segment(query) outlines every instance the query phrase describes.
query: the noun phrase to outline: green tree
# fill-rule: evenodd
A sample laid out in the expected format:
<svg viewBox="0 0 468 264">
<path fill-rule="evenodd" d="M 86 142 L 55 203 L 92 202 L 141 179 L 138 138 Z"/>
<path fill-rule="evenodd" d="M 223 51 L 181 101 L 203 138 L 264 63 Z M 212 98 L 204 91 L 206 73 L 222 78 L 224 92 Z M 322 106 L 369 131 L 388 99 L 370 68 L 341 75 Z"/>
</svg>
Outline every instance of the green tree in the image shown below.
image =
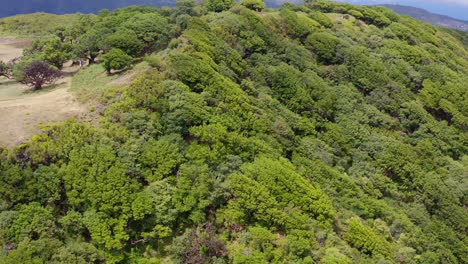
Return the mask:
<svg viewBox="0 0 468 264">
<path fill-rule="evenodd" d="M 190 16 L 191 16 L 195 14 L 195 10 L 196 4 L 194 0 L 177 0 L 176 4 L 177 10 L 178 10 L 177 15 L 181 15 L 184 14 Z"/>
<path fill-rule="evenodd" d="M 121 70 L 126 68 L 127 67 L 131 66 L 133 58 L 124 52 L 123 50 L 115 48 L 112 48 L 109 52 L 103 55 L 101 59 L 102 59 L 103 66 L 109 75 L 110 74 L 112 70 Z"/>
<path fill-rule="evenodd" d="M 357 218 L 353 218 L 348 221 L 349 229 L 345 236 L 345 240 L 352 244 L 356 248 L 362 252 L 366 254 L 374 255 L 389 256 L 393 250 L 388 242 L 379 237 L 369 228 L 361 224 L 361 221 Z"/>
<path fill-rule="evenodd" d="M 262 0 L 241 0 L 240 3 L 242 5 L 252 10 L 259 12 L 263 10 L 266 6 L 264 1 Z"/>
<path fill-rule="evenodd" d="M 235 2 L 234 0 L 208 0 L 206 4 L 206 6 L 209 11 L 216 12 L 221 12 L 227 10 L 233 6 Z"/>
<path fill-rule="evenodd" d="M 32 46 L 24 51 L 24 55 L 31 57 L 35 57 L 46 62 L 51 65 L 55 66 L 56 68 L 61 69 L 66 61 L 70 59 L 70 55 L 72 48 L 69 44 L 61 42 L 59 38 L 55 37 L 47 38 L 39 39 L 33 42 Z"/>
<path fill-rule="evenodd" d="M 100 53 L 101 49 L 101 42 L 105 39 L 106 35 L 110 34 L 110 30 L 103 28 L 96 29 L 90 30 L 85 33 L 77 38 L 77 42 L 74 46 L 74 53 L 80 58 L 87 58 L 89 64 L 94 64 L 95 60 Z"/>
<path fill-rule="evenodd" d="M 123 51 L 131 56 L 136 57 L 140 56 L 145 46 L 145 45 L 138 37 L 136 33 L 130 30 L 121 30 L 107 36 L 102 40 L 100 44 L 100 48 L 106 53 L 110 51 L 115 48 L 115 49 L 119 49 Z"/>
<path fill-rule="evenodd" d="M 145 14 L 139 14 L 134 16 L 126 21 L 122 26 L 136 33 L 137 38 L 144 43 L 146 52 L 150 52 L 152 47 L 157 47 L 162 45 L 167 42 L 170 34 L 170 26 L 166 18 L 156 13 L 149 13 Z M 113 45 L 113 47 L 120 48 L 124 50 L 126 49 L 119 45 Z M 137 55 L 129 51 L 126 52 L 130 54 Z"/>
<path fill-rule="evenodd" d="M 337 56 L 338 46 L 340 44 L 340 40 L 338 38 L 327 32 L 321 32 L 312 34 L 306 39 L 306 43 L 311 45 L 313 50 L 316 52 L 319 57 L 319 60 L 327 64 L 333 64 L 338 62 Z"/>
</svg>

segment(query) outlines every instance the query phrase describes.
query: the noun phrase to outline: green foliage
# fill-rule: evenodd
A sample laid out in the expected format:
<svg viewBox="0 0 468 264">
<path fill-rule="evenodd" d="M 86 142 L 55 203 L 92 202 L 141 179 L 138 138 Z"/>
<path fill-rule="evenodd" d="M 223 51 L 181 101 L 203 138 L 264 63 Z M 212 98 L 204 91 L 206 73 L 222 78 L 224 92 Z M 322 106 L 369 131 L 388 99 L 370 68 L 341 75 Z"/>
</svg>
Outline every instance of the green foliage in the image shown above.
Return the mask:
<svg viewBox="0 0 468 264">
<path fill-rule="evenodd" d="M 35 59 L 33 58 L 23 57 L 21 61 L 13 66 L 12 75 L 13 77 L 16 81 L 21 82 L 25 80 L 25 72 L 28 67 L 33 63 Z"/>
<path fill-rule="evenodd" d="M 284 160 L 276 161 L 261 157 L 257 159 L 251 164 L 243 166 L 241 169 L 244 175 L 249 178 L 249 181 L 254 181 L 258 185 L 265 186 L 270 196 L 274 197 L 280 208 L 290 207 L 299 209 L 309 216 L 319 220 L 324 226 L 328 225 L 334 214 L 330 200 L 320 190 L 315 188 L 301 176 L 294 172 L 292 165 Z M 270 182 L 275 182 L 275 185 L 267 184 Z M 244 193 L 244 190 L 238 190 Z M 300 213 L 296 211 L 295 213 Z"/>
<path fill-rule="evenodd" d="M 232 0 L 208 0 L 206 4 L 207 9 L 210 11 L 215 12 L 219 12 L 227 10 L 233 6 L 235 2 Z"/>
<path fill-rule="evenodd" d="M 376 56 L 369 56 L 364 48 L 360 47 L 354 47 L 348 50 L 345 58 L 345 64 L 347 65 L 350 76 L 350 78 L 355 86 L 366 91 L 372 91 L 372 90 L 386 85 L 389 80 L 385 73 L 386 69 L 385 66 L 380 58 Z"/>
<path fill-rule="evenodd" d="M 113 49 L 119 49 L 123 51 L 131 56 L 140 56 L 144 48 L 144 43 L 140 40 L 135 32 L 128 30 L 123 30 L 109 35 L 102 41 L 100 45 L 101 49 L 105 51 L 106 53 L 111 51 Z"/>
<path fill-rule="evenodd" d="M 320 32 L 311 35 L 307 38 L 306 43 L 310 44 L 319 57 L 322 62 L 329 64 L 333 64 L 337 62 L 337 57 L 336 57 L 338 46 L 340 42 L 338 38 L 327 32 Z"/>
<path fill-rule="evenodd" d="M 329 17 L 324 14 L 320 12 L 317 12 L 313 11 L 308 13 L 310 17 L 311 18 L 319 23 L 323 26 L 327 28 L 329 28 L 333 27 L 333 22 Z"/>
<path fill-rule="evenodd" d="M 13 69 L 13 76 L 21 81 L 19 73 L 33 61 L 44 58 L 59 65 L 64 57 L 99 62 L 103 65 L 86 65 L 73 76 L 72 89 L 80 98 L 96 105 L 92 120 L 72 121 L 41 127 L 42 133 L 13 149 L 0 149 L 0 263 L 373 263 L 467 263 L 466 173 L 468 166 L 466 139 L 468 54 L 463 34 L 437 28 L 396 14 L 380 7 L 365 7 L 330 1 L 308 1 L 303 5 L 286 4 L 279 10 L 265 10 L 262 1 L 240 3 L 208 1 L 202 5 L 179 0 L 174 8 L 134 6 L 113 11 L 104 10 L 97 15 L 84 15 L 35 42 Z M 122 70 L 141 60 L 130 72 L 120 71 L 108 76 L 101 71 Z M 23 18 L 10 25 L 20 25 Z M 31 27 L 29 22 L 18 29 Z"/>
<path fill-rule="evenodd" d="M 354 247 L 360 250 L 362 253 L 374 255 L 389 256 L 392 252 L 392 250 L 389 243 L 376 235 L 371 229 L 361 224 L 360 220 L 356 218 L 350 219 L 348 225 L 350 231 L 345 234 L 345 240 L 349 242 Z"/>
<path fill-rule="evenodd" d="M 78 58 L 87 58 L 89 63 L 90 64 L 94 63 L 96 58 L 99 56 L 101 49 L 101 44 L 104 39 L 109 32 L 108 29 L 100 29 L 90 30 L 83 34 L 77 37 L 77 42 L 74 46 L 74 51 L 73 51 Z"/>
<path fill-rule="evenodd" d="M 303 39 L 313 32 L 318 28 L 320 28 L 320 24 L 304 15 L 303 14 L 294 12 L 288 9 L 282 8 L 280 14 L 284 20 L 287 26 L 287 30 L 290 35 L 297 38 Z"/>
<path fill-rule="evenodd" d="M 114 48 L 109 51 L 109 52 L 102 56 L 102 60 L 103 66 L 108 73 L 110 74 L 112 69 L 113 70 L 120 70 L 130 66 L 132 63 L 132 57 L 127 54 L 122 50 L 120 49 Z"/>
<path fill-rule="evenodd" d="M 170 33 L 170 27 L 168 23 L 166 18 L 156 13 L 149 13 L 145 14 L 139 14 L 126 21 L 122 25 L 122 27 L 132 30 L 140 40 L 146 44 L 147 48 L 154 46 L 162 45 L 168 41 L 168 37 Z M 111 46 L 116 47 L 120 47 L 116 46 L 111 44 Z M 126 53 L 132 54 L 130 51 Z"/>
<path fill-rule="evenodd" d="M 11 225 L 10 230 L 12 236 L 11 239 L 13 241 L 18 242 L 29 239 L 36 240 L 42 238 L 53 237 L 55 230 L 55 225 L 54 218 L 51 211 L 47 209 L 42 207 L 37 203 L 32 203 L 27 205 L 23 205 L 18 212 L 17 217 Z"/>
<path fill-rule="evenodd" d="M 167 176 L 173 173 L 177 165 L 181 162 L 183 157 L 180 152 L 181 150 L 179 146 L 180 142 L 173 143 L 169 141 L 170 139 L 163 138 L 158 141 L 151 140 L 147 143 L 142 151 L 141 158 L 141 164 L 148 169 L 144 169 L 144 176 L 147 181 L 151 182 L 162 179 L 165 176 Z M 182 140 L 176 138 L 175 140 L 180 141 Z"/>
<path fill-rule="evenodd" d="M 37 40 L 33 42 L 32 47 L 27 49 L 24 51 L 25 55 L 31 57 L 35 57 L 44 61 L 51 65 L 55 66 L 56 68 L 61 69 L 63 65 L 70 57 L 71 46 L 62 42 L 59 38 L 55 37 L 50 38 L 46 38 Z"/>
<path fill-rule="evenodd" d="M 36 14 L 18 15 L 4 18 L 0 19 L 0 34 L 8 36 L 31 37 L 41 37 L 55 32 L 59 28 L 65 27 L 74 23 L 79 19 L 80 15 L 78 14 L 63 15 L 59 15 L 43 13 L 34 13 Z"/>
<path fill-rule="evenodd" d="M 242 5 L 249 9 L 256 11 L 262 11 L 266 6 L 263 0 L 241 0 L 240 3 Z"/>
</svg>

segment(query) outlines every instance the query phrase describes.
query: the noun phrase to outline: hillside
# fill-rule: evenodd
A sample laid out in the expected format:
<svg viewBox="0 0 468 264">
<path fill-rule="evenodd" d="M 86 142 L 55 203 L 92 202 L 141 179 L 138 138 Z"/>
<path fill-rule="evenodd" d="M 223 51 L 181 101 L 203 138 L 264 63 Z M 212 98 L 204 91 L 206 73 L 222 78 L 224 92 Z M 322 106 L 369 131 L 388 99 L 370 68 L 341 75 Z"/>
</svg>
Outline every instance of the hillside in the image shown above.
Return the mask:
<svg viewBox="0 0 468 264">
<path fill-rule="evenodd" d="M 42 38 L 36 38 L 17 65 L 12 65 L 14 74 L 39 62 L 59 70 L 67 60 L 83 60 L 85 66 L 72 77 L 71 85 L 79 99 L 89 103 L 96 118 L 91 121 L 72 120 L 42 127 L 42 133 L 13 148 L 0 148 L 0 263 L 356 263 L 468 263 L 468 216 L 466 196 L 468 192 L 468 48 L 464 46 L 462 33 L 436 27 L 393 12 L 383 7 L 368 7 L 315 0 L 299 6 L 288 4 L 279 9 L 264 9 L 264 3 L 258 0 L 230 1 L 211 0 L 202 5 L 185 0 L 173 8 L 132 7 L 90 15 L 76 15 L 76 20 L 61 27 L 42 28 Z M 13 23 L 8 27 L 28 31 L 47 17 L 36 16 L 27 23 Z"/>
<path fill-rule="evenodd" d="M 468 21 L 459 20 L 448 16 L 436 14 L 427 11 L 423 9 L 408 6 L 396 5 L 390 5 L 382 5 L 392 10 L 397 13 L 410 16 L 416 19 L 438 26 L 455 29 L 463 31 L 468 32 Z"/>
</svg>

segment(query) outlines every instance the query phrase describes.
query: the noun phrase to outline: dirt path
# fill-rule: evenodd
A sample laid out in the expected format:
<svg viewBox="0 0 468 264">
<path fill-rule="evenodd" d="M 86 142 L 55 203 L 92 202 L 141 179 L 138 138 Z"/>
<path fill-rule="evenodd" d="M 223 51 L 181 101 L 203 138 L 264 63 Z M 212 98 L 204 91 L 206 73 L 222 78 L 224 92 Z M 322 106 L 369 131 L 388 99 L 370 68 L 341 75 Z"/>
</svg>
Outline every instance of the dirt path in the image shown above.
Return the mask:
<svg viewBox="0 0 468 264">
<path fill-rule="evenodd" d="M 7 62 L 15 58 L 17 58 L 21 56 L 24 48 L 30 45 L 31 41 L 14 39 L 14 38 L 3 37 L 1 38 L 0 39 L 0 60 L 6 62 Z"/>
<path fill-rule="evenodd" d="M 69 91 L 71 85 L 72 77 L 68 76 L 57 81 L 56 85 L 52 87 L 45 87 L 42 91 L 38 91 L 33 93 L 29 92 L 27 87 L 14 81 L 0 78 L 0 146 L 13 146 L 22 142 L 29 140 L 32 135 L 40 133 L 38 128 L 38 124 L 48 124 L 63 121 L 70 118 L 82 116 L 86 113 L 86 106 L 79 104 L 74 97 Z M 21 56 L 24 45 L 27 45 L 28 41 L 17 40 L 10 38 L 0 38 L 0 60 L 6 61 Z M 76 69 L 68 67 L 66 71 L 72 71 Z"/>
</svg>

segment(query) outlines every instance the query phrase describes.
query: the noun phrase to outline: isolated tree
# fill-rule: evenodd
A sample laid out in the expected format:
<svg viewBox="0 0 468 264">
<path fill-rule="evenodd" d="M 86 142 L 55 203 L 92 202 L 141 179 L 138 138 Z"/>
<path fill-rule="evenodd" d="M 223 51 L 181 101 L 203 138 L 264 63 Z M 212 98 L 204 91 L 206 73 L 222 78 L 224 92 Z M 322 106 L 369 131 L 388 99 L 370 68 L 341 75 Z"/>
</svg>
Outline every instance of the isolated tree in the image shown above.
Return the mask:
<svg viewBox="0 0 468 264">
<path fill-rule="evenodd" d="M 241 0 L 240 3 L 242 5 L 252 10 L 260 12 L 261 11 L 266 7 L 265 2 L 262 0 Z"/>
<path fill-rule="evenodd" d="M 137 35 L 134 31 L 130 30 L 121 30 L 110 35 L 105 38 L 101 43 L 101 49 L 105 52 L 109 51 L 114 48 L 119 49 L 132 56 L 136 57 L 140 55 L 144 49 L 145 45 L 141 40 L 139 40 Z"/>
<path fill-rule="evenodd" d="M 88 64 L 93 64 L 96 58 L 99 54 L 101 50 L 100 45 L 104 37 L 110 33 L 111 31 L 107 29 L 102 28 L 91 30 L 86 33 L 78 38 L 78 43 L 74 47 L 74 54 L 80 58 L 84 58 L 88 59 Z"/>
<path fill-rule="evenodd" d="M 42 61 L 33 61 L 29 66 L 25 68 L 24 74 L 24 78 L 21 82 L 26 84 L 30 86 L 35 90 L 41 89 L 44 84 L 50 84 L 54 82 L 58 78 L 62 76 L 61 72 L 51 67 L 46 63 Z"/>
<path fill-rule="evenodd" d="M 103 65 L 108 74 L 111 74 L 111 70 L 120 70 L 125 68 L 131 65 L 132 57 L 130 56 L 122 50 L 121 49 L 113 48 L 107 53 L 102 56 L 102 59 Z"/>
<path fill-rule="evenodd" d="M 3 76 L 9 79 L 12 78 L 12 65 L 7 63 L 5 63 L 2 61 L 0 61 L 0 77 Z"/>
</svg>

